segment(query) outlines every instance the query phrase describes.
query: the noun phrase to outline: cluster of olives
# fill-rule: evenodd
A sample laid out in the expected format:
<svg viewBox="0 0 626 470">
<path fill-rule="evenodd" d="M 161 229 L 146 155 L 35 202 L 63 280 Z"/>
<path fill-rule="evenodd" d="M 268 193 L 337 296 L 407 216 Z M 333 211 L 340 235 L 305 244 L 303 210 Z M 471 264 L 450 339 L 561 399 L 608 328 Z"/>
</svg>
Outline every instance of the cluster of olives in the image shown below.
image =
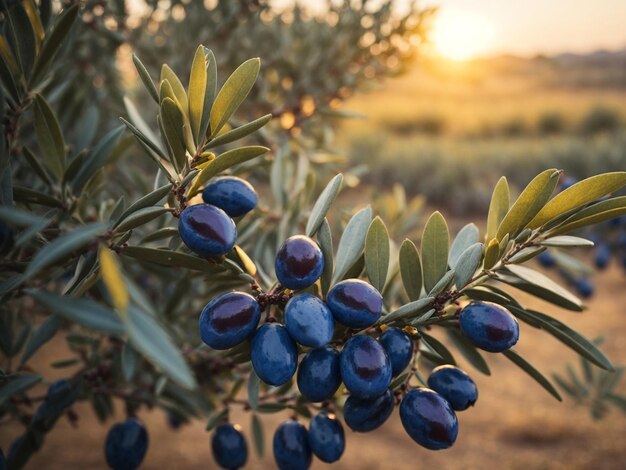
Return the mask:
<svg viewBox="0 0 626 470">
<path fill-rule="evenodd" d="M 188 248 L 199 255 L 206 257 L 211 257 L 224 255 L 231 251 L 237 239 L 237 229 L 233 218 L 242 216 L 256 207 L 258 197 L 251 184 L 241 178 L 230 176 L 223 176 L 215 179 L 205 187 L 202 196 L 204 203 L 186 207 L 180 214 L 179 223 L 179 235 Z"/>
<path fill-rule="evenodd" d="M 324 262 L 321 250 L 311 238 L 295 235 L 284 242 L 275 258 L 275 271 L 281 286 L 296 291 L 284 305 L 281 323 L 271 316 L 259 327 L 262 307 L 259 298 L 243 292 L 231 292 L 220 295 L 208 303 L 200 315 L 199 325 L 201 338 L 209 347 L 220 350 L 229 349 L 249 340 L 252 367 L 259 378 L 269 385 L 278 386 L 285 384 L 297 373 L 297 387 L 303 397 L 315 403 L 331 401 L 342 383 L 350 394 L 343 407 L 344 421 L 355 432 L 368 432 L 381 426 L 390 415 L 400 395 L 390 390 L 391 381 L 408 367 L 414 355 L 414 341 L 404 330 L 394 327 L 384 329 L 378 340 L 364 333 L 382 317 L 383 297 L 373 286 L 359 279 L 343 280 L 332 287 L 325 300 L 306 292 L 297 292 L 315 283 L 323 271 Z M 459 429 L 455 412 L 470 407 L 477 399 L 476 386 L 469 376 L 456 367 L 445 366 L 435 369 L 428 382 L 429 388 L 410 389 L 400 401 L 400 418 L 407 432 L 418 444 L 433 450 L 449 448 L 454 442 Z M 326 463 L 337 461 L 345 449 L 344 431 L 339 420 L 323 406 L 324 410 L 313 418 L 308 429 L 293 419 L 282 424 L 275 432 L 273 446 L 276 463 L 280 469 L 307 469 L 313 454 Z M 495 353 L 506 350 L 517 342 L 519 335 L 518 323 L 506 309 L 494 304 L 476 301 L 460 311 L 459 324 L 464 335 L 478 347 Z M 212 443 L 215 459 L 223 468 L 238 468 L 245 463 L 247 452 L 245 440 L 238 426 L 225 424 L 217 428 Z M 334 334 L 337 323 L 354 333 L 344 342 Z M 304 353 L 298 364 L 300 350 Z"/>
</svg>

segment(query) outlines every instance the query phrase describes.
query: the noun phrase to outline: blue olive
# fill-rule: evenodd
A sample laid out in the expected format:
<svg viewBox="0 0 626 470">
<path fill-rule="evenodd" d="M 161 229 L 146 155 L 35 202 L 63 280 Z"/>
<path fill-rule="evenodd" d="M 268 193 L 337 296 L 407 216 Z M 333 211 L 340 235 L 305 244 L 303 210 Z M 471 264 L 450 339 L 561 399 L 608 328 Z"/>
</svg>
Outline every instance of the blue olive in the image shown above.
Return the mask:
<svg viewBox="0 0 626 470">
<path fill-rule="evenodd" d="M 334 414 L 329 414 L 322 412 L 312 418 L 309 425 L 308 438 L 309 445 L 314 455 L 324 462 L 331 463 L 339 460 L 345 449 L 345 440 L 343 428 L 340 422 Z"/>
<path fill-rule="evenodd" d="M 551 252 L 546 250 L 546 251 L 541 252 L 537 257 L 538 262 L 544 267 L 549 268 L 555 266 L 556 262 L 556 260 Z"/>
<path fill-rule="evenodd" d="M 253 367 L 258 376 L 266 383 L 275 386 L 284 384 L 292 377 L 296 370 L 298 353 L 296 344 L 291 338 L 284 326 L 276 323 L 266 323 L 257 330 L 252 340 L 251 349 L 251 358 Z"/>
<path fill-rule="evenodd" d="M 383 394 L 390 384 L 392 376 L 391 364 L 388 356 L 383 347 L 373 338 L 363 335 L 357 335 L 350 338 L 346 343 L 340 357 L 340 371 L 343 382 L 351 394 L 359 398 L 374 398 Z"/>
<path fill-rule="evenodd" d="M 495 303 L 479 301 L 481 302 L 474 302 L 462 309 L 459 318 L 460 329 L 465 336 L 477 347 L 490 352 L 502 352 L 507 350 L 517 343 L 519 336 L 519 326 L 517 321 L 507 309 Z"/>
<path fill-rule="evenodd" d="M 353 328 L 364 328 L 373 325 L 380 317 L 382 313 L 382 297 L 378 291 L 371 285 L 359 279 L 349 279 L 337 283 L 329 292 L 327 298 L 327 303 L 336 320 L 346 326 Z"/>
<path fill-rule="evenodd" d="M 343 413 L 346 424 L 354 431 L 359 432 L 369 432 L 381 426 L 390 416 L 394 408 L 394 398 L 391 391 L 387 390 L 384 394 L 373 399 L 360 399 L 353 396 L 348 397 L 345 403 Z"/>
<path fill-rule="evenodd" d="M 302 360 L 298 369 L 297 380 L 298 389 L 305 398 L 312 402 L 321 402 L 330 399 L 335 394 L 341 383 L 339 360 L 340 356 L 337 350 L 329 346 L 313 349 L 306 354 Z"/>
<path fill-rule="evenodd" d="M 294 420 L 288 420 L 280 425 L 274 434 L 273 443 L 273 447 L 274 457 L 279 470 L 305 470 L 310 467 L 312 458 L 311 451 L 308 441 L 308 434 L 306 428 L 301 424 Z"/>
<path fill-rule="evenodd" d="M 258 198 L 253 186 L 248 182 L 240 178 L 232 176 L 223 176 L 212 180 L 204 189 L 202 195 L 204 202 L 213 205 L 222 209 L 231 217 L 236 217 L 244 215 L 256 207 Z"/>
<path fill-rule="evenodd" d="M 438 450 L 449 448 L 454 444 L 458 434 L 458 423 L 456 415 L 446 400 L 434 391 L 422 388 L 409 391 L 402 400 L 400 407 L 400 417 L 404 428 L 411 438 L 416 442 L 427 449 Z"/>
<path fill-rule="evenodd" d="M 237 230 L 234 221 L 220 208 L 207 204 L 198 204 L 185 208 L 182 212 L 179 219 L 179 234 L 182 240 L 190 250 L 201 256 L 218 256 L 223 255 L 231 251 L 237 238 Z"/>
<path fill-rule="evenodd" d="M 143 424 L 138 420 L 134 418 L 129 418 L 124 422 L 116 424 L 111 428 L 107 436 L 105 446 L 105 454 L 107 463 L 110 468 L 114 470 L 133 470 L 139 467 L 145 456 L 148 446 L 148 434 Z"/>
<path fill-rule="evenodd" d="M 452 408 L 457 411 L 462 411 L 474 405 L 478 397 L 478 390 L 476 384 L 467 373 L 460 369 L 451 365 L 442 365 L 433 370 L 427 381 L 428 387 L 438 393 L 449 402 Z"/>
<path fill-rule="evenodd" d="M 224 424 L 217 427 L 212 437 L 211 443 L 213 456 L 218 465 L 223 468 L 229 470 L 235 470 L 243 467 L 246 463 L 248 455 L 247 443 L 238 425 Z"/>
<path fill-rule="evenodd" d="M 412 339 L 401 329 L 394 327 L 388 329 L 380 336 L 379 341 L 387 353 L 391 362 L 392 372 L 392 376 L 397 376 L 406 369 L 412 358 L 414 349 Z"/>
<path fill-rule="evenodd" d="M 590 280 L 586 278 L 582 277 L 574 280 L 574 286 L 577 292 L 581 297 L 585 298 L 589 298 L 593 296 L 594 292 L 594 287 Z"/>
<path fill-rule="evenodd" d="M 611 255 L 611 248 L 605 243 L 597 245 L 594 261 L 596 267 L 601 270 L 606 269 L 610 261 Z"/>
<path fill-rule="evenodd" d="M 303 289 L 315 283 L 322 273 L 324 265 L 323 255 L 320 248 L 313 240 L 308 237 L 299 235 L 291 237 L 284 241 L 276 256 L 275 263 L 275 270 L 277 278 L 283 286 L 293 290 Z"/>
<path fill-rule="evenodd" d="M 253 296 L 242 292 L 231 292 L 220 295 L 207 304 L 200 315 L 199 324 L 200 332 L 203 342 L 213 349 L 222 350 L 231 348 L 246 340 L 254 333 L 260 319 L 261 311 L 259 304 Z"/>
<path fill-rule="evenodd" d="M 284 314 L 286 328 L 293 339 L 304 346 L 315 347 L 319 347 L 325 345 L 332 339 L 334 331 L 334 319 L 332 314 L 325 303 L 316 296 L 309 294 L 299 294 L 290 299 L 285 308 L 285 316 Z"/>
</svg>

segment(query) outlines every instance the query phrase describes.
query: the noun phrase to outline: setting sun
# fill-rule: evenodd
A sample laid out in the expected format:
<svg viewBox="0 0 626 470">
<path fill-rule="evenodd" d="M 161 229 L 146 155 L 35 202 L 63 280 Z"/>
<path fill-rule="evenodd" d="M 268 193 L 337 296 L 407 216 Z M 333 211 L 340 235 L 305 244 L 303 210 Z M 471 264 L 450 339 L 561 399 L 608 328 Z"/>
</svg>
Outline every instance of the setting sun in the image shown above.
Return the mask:
<svg viewBox="0 0 626 470">
<path fill-rule="evenodd" d="M 450 10 L 442 10 L 435 23 L 432 34 L 432 42 L 438 53 L 449 59 L 460 61 L 467 60 L 489 51 L 493 43 L 494 33 L 493 24 L 485 17 L 474 13 Z"/>
</svg>

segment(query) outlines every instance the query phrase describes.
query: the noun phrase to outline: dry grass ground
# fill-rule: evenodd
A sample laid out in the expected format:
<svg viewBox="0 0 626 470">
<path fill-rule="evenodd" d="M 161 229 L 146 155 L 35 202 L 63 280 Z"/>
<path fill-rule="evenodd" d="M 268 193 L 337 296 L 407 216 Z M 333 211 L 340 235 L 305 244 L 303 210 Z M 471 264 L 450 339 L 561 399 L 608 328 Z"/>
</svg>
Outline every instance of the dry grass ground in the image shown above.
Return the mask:
<svg viewBox="0 0 626 470">
<path fill-rule="evenodd" d="M 449 451 L 433 452 L 421 448 L 412 442 L 403 431 L 397 413 L 380 429 L 369 434 L 357 434 L 347 430 L 347 450 L 342 460 L 332 468 L 349 470 L 404 469 L 426 468 L 437 469 L 590 469 L 605 470 L 626 468 L 626 416 L 615 411 L 602 421 L 593 421 L 586 409 L 576 407 L 569 401 L 559 404 L 523 373 L 501 357 L 489 357 L 493 377 L 484 377 L 468 368 L 480 387 L 480 397 L 476 407 L 460 415 L 460 433 L 456 445 Z M 557 311 L 558 316 L 590 337 L 605 335 L 604 351 L 618 364 L 626 363 L 625 275 L 616 266 L 597 277 L 598 295 L 589 302 L 589 310 L 581 315 Z M 55 470 L 66 469 L 104 469 L 103 442 L 109 425 L 99 425 L 88 406 L 82 405 L 76 408 L 81 417 L 78 429 L 74 428 L 64 419 L 48 437 L 43 448 L 32 460 L 27 468 Z M 216 468 L 211 456 L 209 445 L 210 436 L 204 430 L 204 422 L 199 421 L 173 432 L 166 424 L 165 417 L 160 411 L 141 415 L 149 429 L 151 444 L 143 469 L 197 469 Z M 562 370 L 565 364 L 575 360 L 575 355 L 548 336 L 539 332 L 527 333 L 525 329 L 517 349 L 545 373 Z M 253 456 L 247 468 L 260 470 L 274 468 L 270 451 L 264 460 L 260 460 Z M 5 425 L 0 431 L 0 444 L 5 449 L 19 430 Z M 53 356 L 62 356 L 62 347 L 52 344 L 39 354 L 46 362 Z M 287 415 L 279 414 L 264 418 L 268 435 Z M 248 428 L 249 416 L 235 415 L 244 427 Z M 536 307 L 555 313 L 549 306 L 534 303 Z M 323 464 L 315 461 L 313 469 L 328 468 Z M 621 384 L 622 393 L 626 384 Z"/>
</svg>

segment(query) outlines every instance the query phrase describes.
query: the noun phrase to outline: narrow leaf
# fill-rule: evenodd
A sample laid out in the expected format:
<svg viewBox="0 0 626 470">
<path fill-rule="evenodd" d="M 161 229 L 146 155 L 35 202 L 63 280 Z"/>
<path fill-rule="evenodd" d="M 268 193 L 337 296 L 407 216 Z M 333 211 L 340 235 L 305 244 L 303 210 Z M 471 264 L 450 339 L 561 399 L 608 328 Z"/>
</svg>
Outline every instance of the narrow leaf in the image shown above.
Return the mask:
<svg viewBox="0 0 626 470">
<path fill-rule="evenodd" d="M 469 363 L 480 372 L 486 375 L 491 375 L 489 368 L 486 361 L 473 344 L 468 341 L 458 330 L 448 329 L 447 332 L 449 337 L 457 348 Z"/>
<path fill-rule="evenodd" d="M 448 258 L 449 236 L 447 223 L 441 213 L 437 211 L 431 215 L 426 224 L 423 231 L 421 248 L 423 272 L 424 287 L 427 292 L 430 292 L 447 271 L 448 263 Z"/>
<path fill-rule="evenodd" d="M 505 235 L 515 236 L 530 222 L 545 205 L 554 191 L 558 182 L 559 170 L 551 169 L 543 172 L 534 178 L 523 191 L 507 213 L 498 228 L 497 235 L 497 240 L 502 240 Z"/>
<path fill-rule="evenodd" d="M 532 228 L 537 228 L 552 220 L 577 208 L 582 207 L 618 190 L 626 185 L 626 172 L 612 172 L 593 176 L 583 180 L 571 186 L 555 196 L 533 219 L 528 225 Z"/>
<path fill-rule="evenodd" d="M 333 246 L 331 230 L 328 221 L 324 218 L 319 230 L 317 232 L 317 240 L 323 255 L 324 261 L 324 268 L 320 280 L 322 295 L 325 298 L 330 286 L 333 274 L 334 265 L 333 252 Z"/>
<path fill-rule="evenodd" d="M 479 241 L 479 231 L 477 226 L 473 223 L 469 223 L 462 228 L 458 233 L 451 245 L 448 260 L 449 268 L 454 268 L 462 253 L 469 247 Z"/>
<path fill-rule="evenodd" d="M 382 318 L 381 323 L 386 324 L 399 320 L 415 316 L 430 309 L 434 300 L 434 297 L 426 297 L 421 299 L 411 302 L 400 307 Z"/>
<path fill-rule="evenodd" d="M 559 401 L 563 401 L 561 396 L 551 382 L 533 366 L 515 351 L 511 349 L 503 352 L 504 355 L 515 364 L 527 373 L 555 398 Z"/>
<path fill-rule="evenodd" d="M 368 206 L 355 214 L 350 220 L 345 228 L 339 243 L 335 260 L 335 272 L 333 278 L 333 283 L 343 279 L 344 275 L 357 260 L 360 256 L 363 249 L 368 228 L 372 219 L 372 209 Z"/>
<path fill-rule="evenodd" d="M 209 145 L 205 148 L 211 148 L 230 143 L 241 139 L 255 132 L 265 126 L 272 118 L 272 114 L 268 114 L 246 124 L 233 129 L 220 135 L 211 141 Z"/>
<path fill-rule="evenodd" d="M 343 174 L 337 174 L 327 185 L 321 193 L 314 205 L 308 220 L 306 228 L 306 232 L 307 236 L 313 236 L 317 231 L 321 225 L 327 213 L 338 194 L 341 188 L 343 180 Z"/>
<path fill-rule="evenodd" d="M 204 46 L 200 45 L 197 49 L 194 58 L 190 75 L 188 92 L 189 100 L 188 105 L 191 128 L 196 144 L 199 145 L 203 136 L 201 132 L 202 121 L 204 110 L 207 79 L 207 74 L 206 59 L 204 51 Z"/>
<path fill-rule="evenodd" d="M 497 236 L 498 228 L 509 210 L 510 204 L 510 195 L 508 183 L 506 177 L 502 176 L 494 188 L 489 208 L 487 226 L 487 240 L 491 240 Z"/>
<path fill-rule="evenodd" d="M 371 283 L 379 292 L 383 291 L 387 277 L 389 265 L 390 249 L 389 235 L 386 227 L 381 218 L 377 216 L 370 225 L 367 234 L 365 242 L 365 266 L 368 277 Z"/>
<path fill-rule="evenodd" d="M 409 299 L 414 301 L 420 299 L 422 288 L 422 268 L 419 253 L 416 246 L 412 241 L 405 239 L 402 244 L 399 253 L 399 263 L 402 282 Z"/>
<path fill-rule="evenodd" d="M 260 67 L 260 60 L 256 58 L 248 60 L 239 66 L 227 80 L 217 95 L 213 104 L 210 115 L 210 128 L 211 136 L 215 137 L 220 130 L 242 103 L 249 93 L 257 78 Z"/>
<path fill-rule="evenodd" d="M 482 243 L 475 243 L 467 248 L 460 256 L 454 270 L 455 272 L 455 284 L 458 290 L 464 288 L 471 280 L 479 266 L 482 258 L 484 246 Z"/>
<path fill-rule="evenodd" d="M 44 98 L 40 95 L 36 93 L 34 101 L 34 117 L 35 129 L 38 143 L 42 153 L 44 154 L 49 167 L 52 172 L 59 180 L 62 178 L 65 166 L 65 154 L 66 156 L 65 144 L 59 123 L 54 113 Z"/>
</svg>

